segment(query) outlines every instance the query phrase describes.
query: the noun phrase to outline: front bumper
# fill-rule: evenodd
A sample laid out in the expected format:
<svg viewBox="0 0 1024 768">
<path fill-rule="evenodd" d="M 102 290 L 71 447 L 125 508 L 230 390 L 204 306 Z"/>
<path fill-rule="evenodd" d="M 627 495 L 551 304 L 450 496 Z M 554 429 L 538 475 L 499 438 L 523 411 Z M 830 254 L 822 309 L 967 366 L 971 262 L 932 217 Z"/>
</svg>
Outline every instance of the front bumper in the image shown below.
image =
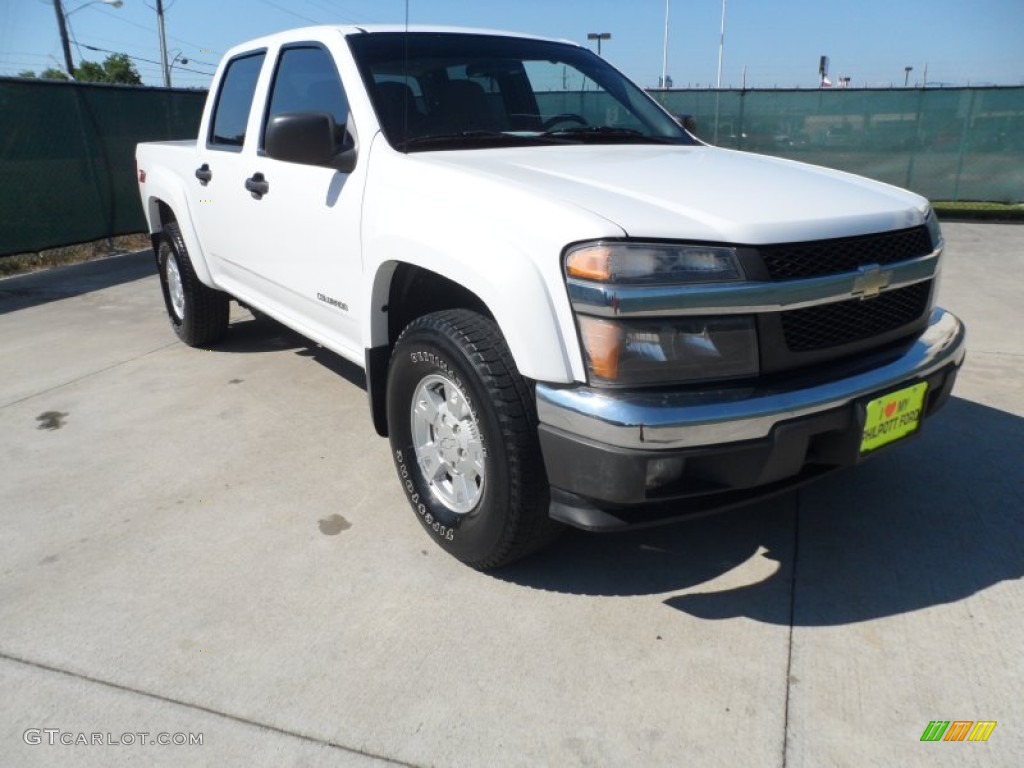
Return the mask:
<svg viewBox="0 0 1024 768">
<path fill-rule="evenodd" d="M 958 317 L 936 308 L 925 331 L 908 345 L 858 358 L 826 373 L 814 372 L 784 383 L 697 391 L 620 391 L 579 386 L 561 387 L 539 383 L 536 388 L 540 440 L 552 492 L 551 517 L 587 529 L 612 529 L 671 520 L 734 506 L 787 489 L 833 469 L 859 462 L 864 401 L 922 380 L 929 383 L 922 419 L 926 419 L 946 402 L 965 354 L 965 330 Z"/>
</svg>

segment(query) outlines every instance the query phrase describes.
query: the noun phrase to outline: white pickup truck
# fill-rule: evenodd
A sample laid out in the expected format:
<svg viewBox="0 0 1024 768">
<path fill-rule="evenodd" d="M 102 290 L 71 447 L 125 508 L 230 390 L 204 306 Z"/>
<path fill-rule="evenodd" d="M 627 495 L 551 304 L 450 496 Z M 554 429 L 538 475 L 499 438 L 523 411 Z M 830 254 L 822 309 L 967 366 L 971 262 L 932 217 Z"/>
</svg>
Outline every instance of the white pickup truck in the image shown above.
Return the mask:
<svg viewBox="0 0 1024 768">
<path fill-rule="evenodd" d="M 373 424 L 389 441 L 400 482 L 421 525 L 447 552 L 477 569 L 499 567 L 544 545 L 564 525 L 605 531 L 693 516 L 779 492 L 838 467 L 852 465 L 912 436 L 948 398 L 964 354 L 964 326 L 953 314 L 934 307 L 944 240 L 927 201 L 914 194 L 845 173 L 704 145 L 606 61 L 575 44 L 497 32 L 445 28 L 333 27 L 304 28 L 252 41 L 228 52 L 215 75 L 197 141 L 140 144 L 137 153 L 138 178 L 171 324 L 185 344 L 207 347 L 227 333 L 229 299 L 264 313 L 365 369 Z"/>
</svg>

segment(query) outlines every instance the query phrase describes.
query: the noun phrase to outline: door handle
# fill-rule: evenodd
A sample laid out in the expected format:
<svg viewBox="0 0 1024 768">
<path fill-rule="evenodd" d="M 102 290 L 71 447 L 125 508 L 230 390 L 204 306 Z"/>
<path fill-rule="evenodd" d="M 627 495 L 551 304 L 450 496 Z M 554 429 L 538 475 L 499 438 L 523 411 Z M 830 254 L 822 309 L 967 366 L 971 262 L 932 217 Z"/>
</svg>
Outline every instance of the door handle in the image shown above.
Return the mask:
<svg viewBox="0 0 1024 768">
<path fill-rule="evenodd" d="M 257 172 L 251 177 L 245 180 L 245 188 L 251 193 L 253 198 L 258 200 L 268 193 L 270 186 L 263 174 Z"/>
<path fill-rule="evenodd" d="M 208 164 L 204 163 L 200 168 L 196 169 L 195 176 L 200 181 L 201 185 L 206 186 L 212 179 L 213 175 Z"/>
</svg>

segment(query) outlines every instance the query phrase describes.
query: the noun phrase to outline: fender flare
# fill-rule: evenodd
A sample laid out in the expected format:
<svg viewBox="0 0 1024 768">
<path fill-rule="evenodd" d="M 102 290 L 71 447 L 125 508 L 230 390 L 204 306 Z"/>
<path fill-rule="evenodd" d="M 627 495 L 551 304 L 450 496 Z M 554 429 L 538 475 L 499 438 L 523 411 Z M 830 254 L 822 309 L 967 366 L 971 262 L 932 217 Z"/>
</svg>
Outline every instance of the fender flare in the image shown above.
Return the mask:
<svg viewBox="0 0 1024 768">
<path fill-rule="evenodd" d="M 389 245 L 388 252 L 410 254 L 409 259 L 383 261 L 373 272 L 365 292 L 371 299 L 365 304 L 363 322 L 365 348 L 371 349 L 390 345 L 394 340 L 389 338 L 388 312 L 382 311 L 388 305 L 391 282 L 396 269 L 402 263 L 425 270 L 458 284 L 478 298 L 493 316 L 507 343 L 520 373 L 530 379 L 551 382 L 570 383 L 583 377 L 582 359 L 573 361 L 571 350 L 579 349 L 575 334 L 569 339 L 563 330 L 572 318 L 567 296 L 562 307 L 565 317 L 560 317 L 559 309 L 536 265 L 529 259 L 519 255 L 489 260 L 487 274 L 462 260 L 458 277 L 450 274 L 451 258 L 436 251 L 424 249 L 422 243 L 403 242 Z M 535 310 L 524 313 L 522 299 L 530 296 Z"/>
</svg>

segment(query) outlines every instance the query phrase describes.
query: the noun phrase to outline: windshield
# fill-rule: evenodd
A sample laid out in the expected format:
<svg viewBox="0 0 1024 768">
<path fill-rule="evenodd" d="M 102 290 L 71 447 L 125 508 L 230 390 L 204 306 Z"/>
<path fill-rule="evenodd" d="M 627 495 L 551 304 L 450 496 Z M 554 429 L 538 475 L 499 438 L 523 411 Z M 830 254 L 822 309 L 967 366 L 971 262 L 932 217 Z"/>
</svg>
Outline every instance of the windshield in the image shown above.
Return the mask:
<svg viewBox="0 0 1024 768">
<path fill-rule="evenodd" d="M 388 142 L 401 151 L 416 151 L 547 144 L 640 143 L 692 144 L 697 143 L 643 91 L 603 60 L 586 49 L 568 44 L 482 34 L 397 32 L 350 35 L 348 41 Z"/>
</svg>

